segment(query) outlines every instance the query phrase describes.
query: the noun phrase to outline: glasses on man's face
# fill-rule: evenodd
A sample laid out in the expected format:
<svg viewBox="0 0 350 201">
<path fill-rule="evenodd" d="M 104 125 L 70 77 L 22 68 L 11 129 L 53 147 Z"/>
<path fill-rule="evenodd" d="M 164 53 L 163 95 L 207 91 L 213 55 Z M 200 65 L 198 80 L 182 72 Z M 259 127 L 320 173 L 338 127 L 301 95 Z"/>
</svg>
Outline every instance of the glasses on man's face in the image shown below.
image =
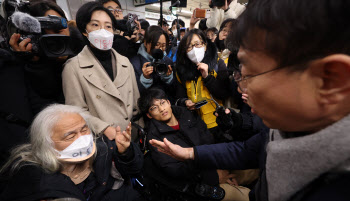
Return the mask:
<svg viewBox="0 0 350 201">
<path fill-rule="evenodd" d="M 193 48 L 194 47 L 199 48 L 203 47 L 204 43 L 205 42 L 199 41 L 201 42 L 195 42 L 194 44 L 190 44 L 187 48 L 187 52 L 191 51 Z"/>
<path fill-rule="evenodd" d="M 240 90 L 244 93 L 248 92 L 247 91 L 247 80 L 251 78 L 259 76 L 279 69 L 283 68 L 285 67 L 278 67 L 261 73 L 254 75 L 246 76 L 242 76 L 241 72 L 242 70 L 242 64 L 239 64 L 239 70 L 235 69 L 234 72 L 234 79 L 236 83 L 237 83 Z"/>
<path fill-rule="evenodd" d="M 122 9 L 116 8 L 118 9 L 109 8 L 108 10 L 112 13 L 122 13 Z"/>
<path fill-rule="evenodd" d="M 160 107 L 162 107 L 162 108 L 168 105 L 168 101 L 163 99 L 159 101 L 159 105 L 152 105 L 149 110 L 150 113 L 154 114 L 158 114 L 160 111 Z"/>
</svg>

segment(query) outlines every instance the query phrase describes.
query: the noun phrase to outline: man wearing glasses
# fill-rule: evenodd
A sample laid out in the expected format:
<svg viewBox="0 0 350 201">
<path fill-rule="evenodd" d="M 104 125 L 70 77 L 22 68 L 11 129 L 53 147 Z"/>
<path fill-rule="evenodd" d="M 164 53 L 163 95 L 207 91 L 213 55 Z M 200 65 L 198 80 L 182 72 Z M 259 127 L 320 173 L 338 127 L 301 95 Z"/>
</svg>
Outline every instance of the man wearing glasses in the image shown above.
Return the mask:
<svg viewBox="0 0 350 201">
<path fill-rule="evenodd" d="M 122 11 L 120 2 L 117 0 L 100 0 L 100 1 L 103 5 L 105 7 L 110 10 L 113 15 L 114 15 L 117 20 L 122 20 L 123 18 L 123 11 Z"/>
<path fill-rule="evenodd" d="M 261 0 L 250 2 L 244 12 L 238 19 L 238 24 L 228 39 L 229 44 L 234 42 L 240 46 L 238 57 L 241 63 L 241 71 L 236 73 L 235 77 L 240 89 L 248 95 L 248 104 L 252 107 L 252 112 L 260 116 L 268 127 L 272 128 L 269 134 L 257 134 L 244 143 L 231 142 L 233 143 L 205 146 L 198 146 L 194 148 L 182 148 L 167 141 L 161 142 L 152 140 L 151 143 L 161 151 L 177 157 L 182 160 L 191 159 L 199 166 L 222 168 L 245 169 L 249 167 L 260 167 L 261 173 L 260 180 L 255 187 L 255 196 L 251 193 L 251 200 L 269 200 L 273 201 L 292 200 L 350 200 L 350 194 L 347 189 L 350 184 L 349 160 L 350 156 L 350 131 L 350 40 L 349 1 L 339 1 L 323 0 L 313 1 L 293 0 Z"/>
</svg>

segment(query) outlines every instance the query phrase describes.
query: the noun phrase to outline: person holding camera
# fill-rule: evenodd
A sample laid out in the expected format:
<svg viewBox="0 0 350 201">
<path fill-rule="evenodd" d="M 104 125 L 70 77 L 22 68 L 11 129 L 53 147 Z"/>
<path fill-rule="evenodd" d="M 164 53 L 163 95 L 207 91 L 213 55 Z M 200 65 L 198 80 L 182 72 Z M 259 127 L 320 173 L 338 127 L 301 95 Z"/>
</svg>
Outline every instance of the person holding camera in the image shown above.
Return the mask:
<svg viewBox="0 0 350 201">
<path fill-rule="evenodd" d="M 148 141 L 153 139 L 163 141 L 165 138 L 172 142 L 184 147 L 190 147 L 207 144 L 214 144 L 214 139 L 212 135 L 208 130 L 206 125 L 200 118 L 184 107 L 172 106 L 164 91 L 156 88 L 150 88 L 138 99 L 138 105 L 141 112 L 149 118 L 149 122 L 146 128 Z M 146 166 L 145 168 L 153 168 L 147 171 L 152 171 L 174 184 L 182 185 L 189 184 L 189 188 L 194 196 L 191 200 L 204 200 L 220 196 L 220 200 L 243 201 L 248 199 L 249 189 L 238 185 L 234 174 L 230 174 L 228 170 L 223 170 L 212 168 L 204 169 L 199 167 L 195 167 L 191 161 L 188 162 L 178 161 L 167 155 L 160 152 L 153 146 L 149 146 L 150 150 L 147 154 L 149 154 L 154 164 L 158 169 L 153 171 L 154 168 Z M 205 188 L 206 193 L 196 191 L 194 186 Z M 217 191 L 225 193 L 214 192 L 213 188 L 220 189 Z M 146 158 L 145 160 L 150 160 Z"/>
<path fill-rule="evenodd" d="M 60 56 L 58 53 L 57 56 L 47 56 L 42 52 L 58 49 L 67 49 L 76 50 L 69 53 L 72 56 L 82 50 L 82 39 L 80 35 L 74 34 L 76 29 L 74 27 L 70 27 L 59 29 L 53 28 L 51 29 L 42 29 L 42 35 L 46 36 L 49 34 L 58 34 L 68 36 L 70 36 L 72 42 L 71 44 L 59 44 L 51 42 L 51 46 L 45 47 L 40 45 L 38 41 L 33 41 L 29 36 L 21 41 L 21 37 L 26 37 L 22 34 L 14 33 L 9 40 L 9 44 L 18 59 L 23 60 L 25 64 L 24 68 L 26 77 L 32 94 L 32 106 L 34 114 L 36 114 L 43 108 L 49 104 L 54 103 L 63 103 L 64 99 L 62 87 L 62 81 L 61 74 L 63 69 L 62 66 L 69 56 Z M 36 17 L 43 17 L 52 15 L 66 19 L 64 12 L 57 4 L 49 1 L 39 1 L 29 5 L 29 11 L 31 16 Z M 29 21 L 29 19 L 22 19 L 23 23 Z M 47 50 L 47 48 L 51 48 L 51 50 Z"/>
<path fill-rule="evenodd" d="M 216 47 L 211 41 L 207 40 L 203 32 L 197 29 L 191 29 L 180 42 L 177 54 L 177 78 L 178 82 L 176 94 L 177 99 L 177 105 L 186 106 L 189 110 L 193 110 L 198 112 L 202 119 L 207 125 L 208 129 L 213 133 L 214 137 L 218 137 L 215 133 L 219 132 L 216 122 L 216 116 L 212 113 L 216 110 L 216 105 L 212 99 L 215 98 L 218 103 L 222 105 L 221 101 L 229 96 L 229 86 L 230 82 L 226 66 L 223 60 L 218 59 Z M 195 104 L 203 101 L 208 103 L 201 106 Z"/>
<path fill-rule="evenodd" d="M 137 54 L 137 50 L 139 49 L 141 43 L 138 41 L 142 38 L 140 33 L 141 31 L 141 26 L 139 22 L 136 18 L 138 17 L 134 14 L 129 14 L 123 17 L 123 11 L 120 2 L 117 0 L 99 0 L 99 2 L 113 14 L 118 23 L 123 24 L 123 28 L 117 29 L 114 32 L 114 37 L 113 48 L 120 54 L 130 59 Z M 132 30 L 128 30 L 126 23 L 127 23 L 131 15 L 134 20 L 130 23 L 134 24 L 128 28 Z"/>
<path fill-rule="evenodd" d="M 138 113 L 137 100 L 139 97 L 139 93 L 133 67 L 129 60 L 125 57 L 117 53 L 112 47 L 114 34 L 112 33 L 116 28 L 116 23 L 113 14 L 98 2 L 90 2 L 83 5 L 78 11 L 76 16 L 77 26 L 79 30 L 86 39 L 88 43 L 80 53 L 75 57 L 66 62 L 64 68 L 62 75 L 63 81 L 63 89 L 66 100 L 66 104 L 79 106 L 85 109 L 87 113 L 91 114 L 94 118 L 91 120 L 93 132 L 98 135 L 105 134 L 109 139 L 113 139 L 115 135 L 115 126 L 119 126 L 123 131 L 127 127 L 132 117 Z"/>
<path fill-rule="evenodd" d="M 140 93 L 151 87 L 159 87 L 163 89 L 169 96 L 172 103 L 174 99 L 175 86 L 176 82 L 173 76 L 173 63 L 170 58 L 167 57 L 165 51 L 169 44 L 169 40 L 168 36 L 165 31 L 158 26 L 150 26 L 145 34 L 144 43 L 140 47 L 136 56 L 131 59 L 131 63 L 132 63 L 135 70 L 136 77 Z"/>
</svg>

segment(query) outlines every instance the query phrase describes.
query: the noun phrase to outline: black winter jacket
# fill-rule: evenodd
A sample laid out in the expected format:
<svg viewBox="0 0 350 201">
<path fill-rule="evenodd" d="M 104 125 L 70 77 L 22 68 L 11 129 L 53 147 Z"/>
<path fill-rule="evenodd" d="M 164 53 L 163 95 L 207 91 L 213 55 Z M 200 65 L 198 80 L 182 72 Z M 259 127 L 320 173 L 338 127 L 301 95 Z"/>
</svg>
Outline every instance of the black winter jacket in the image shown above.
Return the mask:
<svg viewBox="0 0 350 201">
<path fill-rule="evenodd" d="M 190 111 L 183 107 L 172 106 L 172 110 L 174 115 L 179 122 L 180 130 L 175 130 L 163 122 L 152 119 L 149 123 L 148 132 L 147 136 L 149 140 L 154 139 L 162 141 L 165 137 L 171 142 L 182 147 L 192 147 L 198 145 L 210 144 L 214 143 L 214 138 L 208 130 L 206 124 L 198 117 L 192 114 Z M 151 157 L 156 166 L 163 171 L 166 175 L 172 179 L 177 180 L 200 182 L 212 185 L 218 185 L 219 183 L 218 177 L 216 169 L 203 170 L 200 168 L 195 168 L 193 161 L 188 161 L 184 162 L 178 161 L 167 155 L 159 152 L 156 148 L 150 145 L 150 149 Z M 199 174 L 199 179 L 194 177 Z"/>
<path fill-rule="evenodd" d="M 137 192 L 125 186 L 125 182 L 120 189 L 116 190 L 111 189 L 114 183 L 115 179 L 110 175 L 112 160 L 115 162 L 115 166 L 126 181 L 131 175 L 138 174 L 142 167 L 143 163 L 143 155 L 137 146 L 132 143 L 127 151 L 128 153 L 128 157 L 123 156 L 118 153 L 115 142 L 103 137 L 98 139 L 96 143 L 97 149 L 97 155 L 93 164 L 93 173 L 89 177 L 93 176 L 95 181 L 95 186 L 90 195 L 89 201 L 114 200 L 132 200 L 137 196 Z M 86 201 L 86 195 L 76 186 L 69 177 L 59 172 L 52 174 L 46 173 L 43 169 L 36 165 L 28 164 L 19 169 L 8 181 L 2 181 L 2 191 L 0 195 L 0 200 L 4 201 L 9 200 L 13 201 L 14 200 L 22 201 L 40 200 L 50 198 L 58 198 L 71 197 Z M 129 191 L 130 193 L 122 191 Z"/>
</svg>

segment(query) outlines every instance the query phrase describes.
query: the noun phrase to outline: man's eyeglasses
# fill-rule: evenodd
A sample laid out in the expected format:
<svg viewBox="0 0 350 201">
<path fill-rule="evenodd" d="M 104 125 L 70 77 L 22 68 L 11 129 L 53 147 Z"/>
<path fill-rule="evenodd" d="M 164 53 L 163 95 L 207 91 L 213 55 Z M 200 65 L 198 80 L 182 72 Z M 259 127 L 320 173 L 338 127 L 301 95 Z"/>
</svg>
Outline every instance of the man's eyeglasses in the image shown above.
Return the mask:
<svg viewBox="0 0 350 201">
<path fill-rule="evenodd" d="M 149 108 L 149 112 L 153 114 L 158 114 L 160 111 L 160 106 L 163 107 L 168 105 L 168 101 L 163 99 L 161 101 L 160 99 L 159 105 L 153 105 Z"/>
<path fill-rule="evenodd" d="M 194 44 L 190 44 L 187 48 L 187 52 L 191 51 L 193 48 L 194 47 L 199 48 L 203 47 L 204 43 L 205 42 L 200 41 L 200 42 Z"/>
<path fill-rule="evenodd" d="M 108 10 L 112 13 L 121 13 L 122 11 L 123 10 L 116 8 L 118 9 L 114 9 L 110 8 Z"/>
<path fill-rule="evenodd" d="M 234 79 L 235 81 L 238 85 L 239 88 L 244 94 L 247 90 L 247 80 L 251 78 L 256 77 L 261 75 L 266 74 L 279 69 L 283 68 L 285 67 L 278 67 L 271 70 L 266 71 L 255 75 L 245 76 L 243 77 L 241 73 L 242 68 L 242 64 L 239 64 L 239 70 L 235 69 L 234 72 Z"/>
</svg>

